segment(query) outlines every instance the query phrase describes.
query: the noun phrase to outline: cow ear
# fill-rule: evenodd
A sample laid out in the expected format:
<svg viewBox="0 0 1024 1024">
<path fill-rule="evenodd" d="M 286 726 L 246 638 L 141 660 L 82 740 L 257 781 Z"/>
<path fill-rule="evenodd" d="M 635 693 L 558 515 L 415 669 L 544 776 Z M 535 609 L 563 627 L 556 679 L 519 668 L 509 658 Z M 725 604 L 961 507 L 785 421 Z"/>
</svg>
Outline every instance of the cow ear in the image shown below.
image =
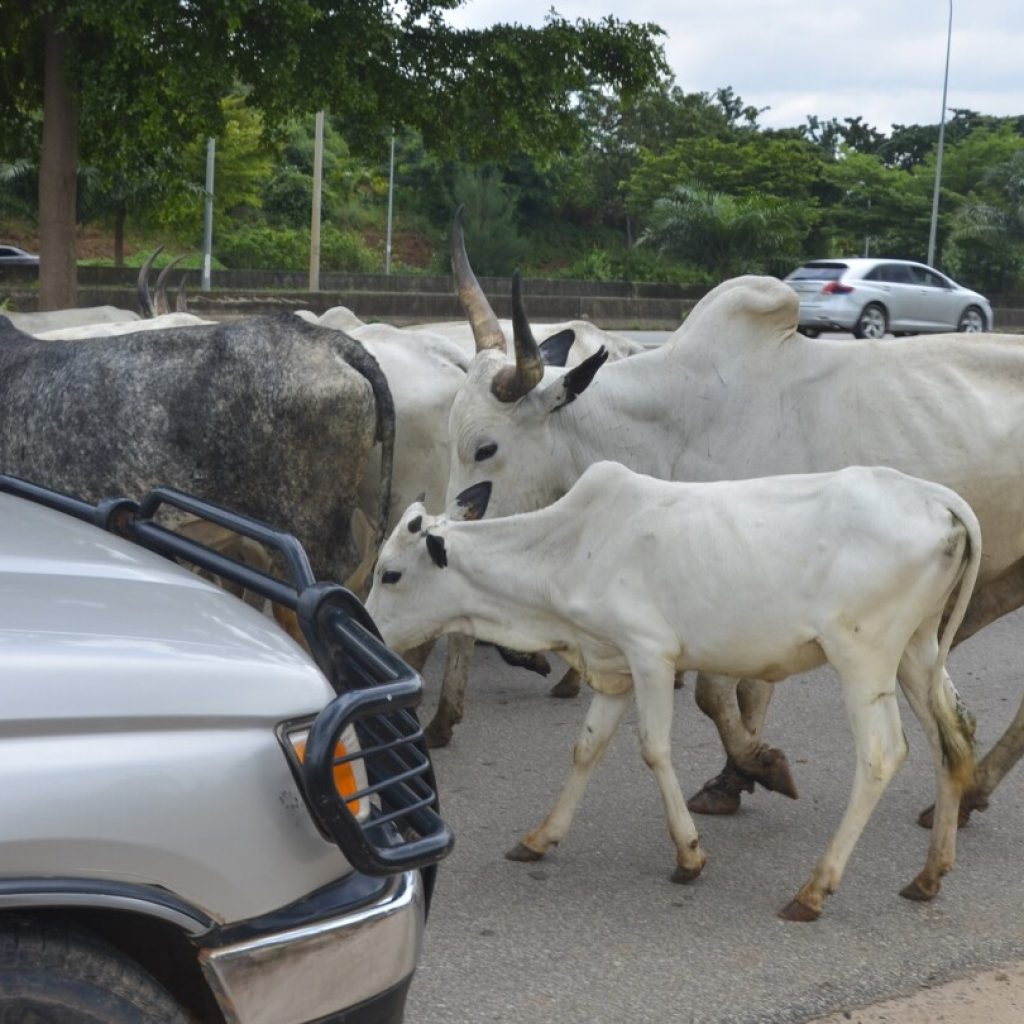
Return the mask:
<svg viewBox="0 0 1024 1024">
<path fill-rule="evenodd" d="M 482 481 L 467 488 L 455 498 L 455 502 L 461 511 L 460 519 L 464 521 L 470 521 L 482 519 L 485 515 L 492 489 L 492 481 Z"/>
<path fill-rule="evenodd" d="M 440 568 L 445 568 L 447 565 L 447 557 L 445 541 L 441 536 L 434 534 L 426 534 L 426 543 L 429 554 L 436 565 Z"/>
<path fill-rule="evenodd" d="M 544 340 L 539 346 L 544 363 L 548 365 L 565 367 L 569 352 L 576 338 L 575 331 L 571 329 L 564 329 Z"/>
<path fill-rule="evenodd" d="M 606 347 L 602 345 L 599 350 L 575 367 L 568 371 L 555 383 L 548 388 L 551 404 L 548 411 L 552 412 L 570 403 L 590 385 L 599 369 L 607 361 L 609 354 Z"/>
</svg>

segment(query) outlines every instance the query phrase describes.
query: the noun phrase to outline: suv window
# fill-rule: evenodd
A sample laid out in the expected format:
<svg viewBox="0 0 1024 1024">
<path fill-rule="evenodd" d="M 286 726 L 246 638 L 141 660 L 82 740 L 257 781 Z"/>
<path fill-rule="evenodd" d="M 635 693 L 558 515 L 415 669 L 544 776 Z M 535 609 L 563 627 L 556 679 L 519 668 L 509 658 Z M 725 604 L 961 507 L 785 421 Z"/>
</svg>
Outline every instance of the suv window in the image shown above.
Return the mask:
<svg viewBox="0 0 1024 1024">
<path fill-rule="evenodd" d="M 921 266 L 912 266 L 910 269 L 914 283 L 928 287 L 945 289 L 947 286 L 946 281 L 938 274 L 928 268 Z"/>
<path fill-rule="evenodd" d="M 839 263 L 810 263 L 800 267 L 789 276 L 789 280 L 838 280 L 848 268 L 847 264 Z"/>
<path fill-rule="evenodd" d="M 909 268 L 906 264 L 880 264 L 864 277 L 868 280 L 888 283 L 909 284 L 913 283 Z"/>
</svg>

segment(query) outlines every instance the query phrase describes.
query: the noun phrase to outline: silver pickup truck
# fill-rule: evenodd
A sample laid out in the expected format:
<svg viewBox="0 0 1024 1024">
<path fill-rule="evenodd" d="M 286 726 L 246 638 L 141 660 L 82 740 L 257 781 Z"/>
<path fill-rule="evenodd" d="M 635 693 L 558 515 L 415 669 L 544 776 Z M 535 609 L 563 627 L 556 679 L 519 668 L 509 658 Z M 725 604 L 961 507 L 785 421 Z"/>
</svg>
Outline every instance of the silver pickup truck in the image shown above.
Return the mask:
<svg viewBox="0 0 1024 1024">
<path fill-rule="evenodd" d="M 418 959 L 436 864 L 451 849 L 452 835 L 439 814 L 432 769 L 414 709 L 421 696 L 421 680 L 383 644 L 363 607 L 342 587 L 316 582 L 295 538 L 169 489 L 93 505 L 0 475 L 0 966 L 0 1020 L 68 1024 L 207 1022 L 218 1024 L 387 1024 L 402 1021 L 406 993 Z M 235 529 L 275 550 L 288 571 L 273 577 L 224 558 L 160 525 L 169 507 Z M 288 637 L 271 619 L 181 565 L 184 561 L 295 611 L 310 652 Z"/>
</svg>

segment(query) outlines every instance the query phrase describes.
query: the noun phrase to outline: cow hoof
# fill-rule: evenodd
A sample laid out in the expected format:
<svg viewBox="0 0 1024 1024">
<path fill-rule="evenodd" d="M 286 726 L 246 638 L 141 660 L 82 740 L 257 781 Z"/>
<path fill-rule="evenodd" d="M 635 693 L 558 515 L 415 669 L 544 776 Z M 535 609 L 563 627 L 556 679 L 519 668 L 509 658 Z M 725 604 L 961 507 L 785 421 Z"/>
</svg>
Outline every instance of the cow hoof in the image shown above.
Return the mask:
<svg viewBox="0 0 1024 1024">
<path fill-rule="evenodd" d="M 940 887 L 940 883 L 936 882 L 933 887 L 922 882 L 919 875 L 909 884 L 900 891 L 900 896 L 905 899 L 917 902 L 927 902 L 931 900 L 938 894 Z"/>
<path fill-rule="evenodd" d="M 792 799 L 798 799 L 798 793 L 784 752 L 774 748 L 767 747 L 758 753 L 755 764 L 750 770 L 744 769 L 747 774 L 767 790 L 779 793 Z"/>
<path fill-rule="evenodd" d="M 795 898 L 786 907 L 779 911 L 777 915 L 780 919 L 791 922 L 812 922 L 819 918 L 821 911 L 808 906 Z"/>
<path fill-rule="evenodd" d="M 505 854 L 506 859 L 518 862 L 533 862 L 542 859 L 545 854 L 532 849 L 520 842 Z"/>
<path fill-rule="evenodd" d="M 495 644 L 495 648 L 506 663 L 514 667 L 519 667 L 546 677 L 551 671 L 550 663 L 543 654 L 532 652 L 520 652 Z"/>
<path fill-rule="evenodd" d="M 715 788 L 708 784 L 687 801 L 687 807 L 693 813 L 708 815 L 731 815 L 737 813 L 741 804 L 740 797 L 738 793 Z"/>
<path fill-rule="evenodd" d="M 680 865 L 676 866 L 670 878 L 673 883 L 680 884 L 689 884 L 701 874 L 704 864 L 696 868 L 687 868 Z"/>
<path fill-rule="evenodd" d="M 989 805 L 988 798 L 978 793 L 965 793 L 961 798 L 958 810 L 958 828 L 965 828 L 969 823 L 972 811 L 985 811 Z M 934 828 L 934 805 L 931 805 L 918 816 L 917 823 L 922 827 L 928 829 Z"/>
<path fill-rule="evenodd" d="M 436 749 L 445 747 L 450 743 L 453 733 L 451 726 L 445 723 L 440 723 L 436 717 L 424 730 L 424 735 L 426 746 L 430 749 Z"/>
<path fill-rule="evenodd" d="M 574 670 L 570 668 L 562 677 L 549 691 L 549 696 L 560 699 L 574 698 L 578 696 L 580 692 L 581 686 L 579 674 Z"/>
<path fill-rule="evenodd" d="M 740 794 L 744 791 L 751 793 L 754 788 L 754 780 L 738 769 L 730 759 L 721 773 L 705 783 L 701 790 L 687 801 L 687 808 L 694 813 L 712 815 L 728 815 L 736 813 L 740 807 Z"/>
</svg>

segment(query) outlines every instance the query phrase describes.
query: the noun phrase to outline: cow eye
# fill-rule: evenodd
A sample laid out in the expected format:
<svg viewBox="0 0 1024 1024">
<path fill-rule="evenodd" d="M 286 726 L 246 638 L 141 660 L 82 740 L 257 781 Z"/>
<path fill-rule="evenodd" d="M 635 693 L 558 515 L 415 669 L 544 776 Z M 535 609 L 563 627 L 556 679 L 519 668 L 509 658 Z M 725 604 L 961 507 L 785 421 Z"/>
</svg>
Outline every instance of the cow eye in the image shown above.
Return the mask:
<svg viewBox="0 0 1024 1024">
<path fill-rule="evenodd" d="M 392 584 L 396 583 L 401 579 L 402 573 L 399 571 L 387 571 L 383 573 L 381 580 L 383 584 Z"/>
<path fill-rule="evenodd" d="M 484 461 L 494 456 L 499 446 L 495 443 L 491 443 L 479 446 L 474 454 L 475 461 L 479 462 Z"/>
</svg>

